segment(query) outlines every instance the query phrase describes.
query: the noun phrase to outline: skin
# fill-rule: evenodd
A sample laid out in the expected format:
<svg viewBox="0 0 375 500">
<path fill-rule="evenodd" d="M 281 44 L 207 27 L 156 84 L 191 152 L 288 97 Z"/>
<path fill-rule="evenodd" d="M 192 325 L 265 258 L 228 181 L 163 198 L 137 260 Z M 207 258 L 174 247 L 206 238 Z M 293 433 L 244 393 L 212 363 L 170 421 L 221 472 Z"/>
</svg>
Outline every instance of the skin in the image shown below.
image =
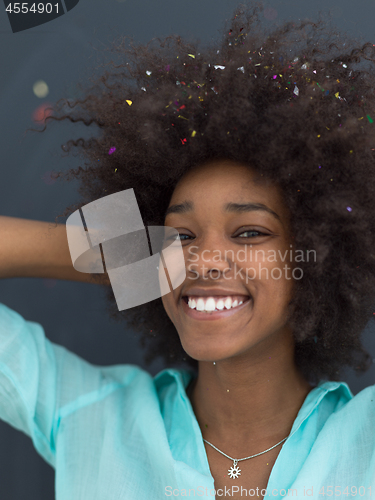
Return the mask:
<svg viewBox="0 0 375 500">
<path fill-rule="evenodd" d="M 169 206 L 191 201 L 195 208 L 185 213 L 168 213 L 164 224 L 176 228 L 180 234 L 187 272 L 186 280 L 172 292 L 162 297 L 164 308 L 177 330 L 184 350 L 198 362 L 198 376 L 191 387 L 190 398 L 203 437 L 232 457 L 244 457 L 263 451 L 287 436 L 306 396 L 312 388 L 295 366 L 294 357 L 294 341 L 288 321 L 288 305 L 293 294 L 292 263 L 289 258 L 283 262 L 281 258 L 292 244 L 289 222 L 289 214 L 278 187 L 257 174 L 247 166 L 227 160 L 216 160 L 190 170 L 180 181 L 174 190 Z M 202 321 L 188 316 L 182 306 L 182 297 L 190 287 L 223 287 L 239 294 L 249 295 L 252 299 L 232 316 L 211 321 Z M 274 212 L 277 217 L 264 210 L 256 210 L 240 213 L 225 213 L 222 207 L 229 202 L 241 204 L 250 202 L 264 205 Z M 235 269 L 259 269 L 259 263 L 269 274 L 249 273 L 254 279 L 246 279 L 245 273 L 235 275 Z M 221 456 L 205 443 L 210 465 Z M 272 279 L 271 272 L 275 268 L 284 269 L 281 279 Z M 264 250 L 266 258 L 262 258 L 261 251 L 255 258 L 255 250 Z M 276 255 L 277 261 L 271 261 L 268 255 Z M 241 464 L 255 463 L 256 458 Z M 221 457 L 227 467 L 228 459 Z M 290 271 L 284 271 L 287 262 Z"/>
</svg>

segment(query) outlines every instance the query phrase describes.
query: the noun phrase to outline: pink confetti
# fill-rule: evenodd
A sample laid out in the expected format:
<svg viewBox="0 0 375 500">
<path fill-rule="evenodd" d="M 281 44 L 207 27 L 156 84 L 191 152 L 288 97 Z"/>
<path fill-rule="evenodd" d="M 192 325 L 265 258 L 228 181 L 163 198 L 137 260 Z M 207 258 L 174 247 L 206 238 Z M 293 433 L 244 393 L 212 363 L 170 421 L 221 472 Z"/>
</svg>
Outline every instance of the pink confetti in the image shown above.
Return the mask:
<svg viewBox="0 0 375 500">
<path fill-rule="evenodd" d="M 110 155 L 114 152 L 116 151 L 116 147 L 111 147 L 108 153 Z"/>
</svg>

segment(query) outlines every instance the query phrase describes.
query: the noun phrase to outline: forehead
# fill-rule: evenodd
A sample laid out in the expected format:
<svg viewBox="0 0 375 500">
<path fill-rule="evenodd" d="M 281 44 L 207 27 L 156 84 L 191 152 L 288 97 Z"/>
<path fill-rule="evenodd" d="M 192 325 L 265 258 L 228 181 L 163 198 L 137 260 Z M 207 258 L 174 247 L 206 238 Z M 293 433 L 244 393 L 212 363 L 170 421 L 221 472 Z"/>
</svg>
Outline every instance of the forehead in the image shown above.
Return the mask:
<svg viewBox="0 0 375 500">
<path fill-rule="evenodd" d="M 247 202 L 251 201 L 265 203 L 274 207 L 284 205 L 282 198 L 281 190 L 273 183 L 269 180 L 264 178 L 255 170 L 248 165 L 228 160 L 214 160 L 201 165 L 195 166 L 182 177 L 176 186 L 172 196 L 170 204 L 189 200 L 194 201 L 194 204 L 206 205 L 214 202 Z"/>
</svg>

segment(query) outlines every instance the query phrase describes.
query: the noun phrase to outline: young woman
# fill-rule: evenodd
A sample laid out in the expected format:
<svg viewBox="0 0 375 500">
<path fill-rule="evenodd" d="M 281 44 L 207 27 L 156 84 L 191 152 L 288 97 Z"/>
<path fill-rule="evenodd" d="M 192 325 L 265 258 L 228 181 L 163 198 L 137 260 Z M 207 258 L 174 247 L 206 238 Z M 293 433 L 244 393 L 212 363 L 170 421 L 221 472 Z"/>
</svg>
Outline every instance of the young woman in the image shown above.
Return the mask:
<svg viewBox="0 0 375 500">
<path fill-rule="evenodd" d="M 354 397 L 346 383 L 340 381 L 341 371 L 347 365 L 362 373 L 368 368 L 370 357 L 361 344 L 361 332 L 375 313 L 375 263 L 374 70 L 353 68 L 363 58 L 374 61 L 372 44 L 356 49 L 355 43 L 322 28 L 322 22 L 287 23 L 267 35 L 253 24 L 263 6 L 238 6 L 222 40 L 210 48 L 201 49 L 172 35 L 155 47 L 117 48 L 124 59 L 98 81 L 83 99 L 56 109 L 52 119 L 98 125 L 99 135 L 89 140 L 78 139 L 70 144 L 81 148 L 89 163 L 70 173 L 81 180 L 81 203 L 67 209 L 66 214 L 102 197 L 133 187 L 145 226 L 164 225 L 177 229 L 186 265 L 186 277 L 181 285 L 156 301 L 118 312 L 108 278 L 80 273 L 73 269 L 64 224 L 57 225 L 50 239 L 38 238 L 46 229 L 46 223 L 3 217 L 2 276 L 50 277 L 95 282 L 107 287 L 111 314 L 138 329 L 149 344 L 149 359 L 158 355 L 165 357 L 168 367 L 153 378 L 135 365 L 93 366 L 62 347 L 48 342 L 40 325 L 27 321 L 3 304 L 0 309 L 0 362 L 1 418 L 30 435 L 38 452 L 56 469 L 56 499 L 158 499 L 175 496 L 281 498 L 285 496 L 338 496 L 372 498 L 375 493 L 375 391 L 372 385 Z"/>
</svg>

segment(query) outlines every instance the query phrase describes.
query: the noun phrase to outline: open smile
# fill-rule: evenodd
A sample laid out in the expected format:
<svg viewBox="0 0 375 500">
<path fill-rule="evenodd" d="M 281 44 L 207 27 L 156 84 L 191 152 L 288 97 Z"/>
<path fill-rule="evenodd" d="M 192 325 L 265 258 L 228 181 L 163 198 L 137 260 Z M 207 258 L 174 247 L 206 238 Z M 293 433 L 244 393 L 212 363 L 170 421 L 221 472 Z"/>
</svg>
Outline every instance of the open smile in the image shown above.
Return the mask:
<svg viewBox="0 0 375 500">
<path fill-rule="evenodd" d="M 253 308 L 253 302 L 252 298 L 248 296 L 244 298 L 243 303 L 229 309 L 209 311 L 201 311 L 194 309 L 190 308 L 188 304 L 188 297 L 185 296 L 180 299 L 183 311 L 190 317 L 194 319 L 205 321 L 216 320 L 223 319 L 232 316 L 238 312 L 243 311 L 244 309 Z"/>
</svg>

